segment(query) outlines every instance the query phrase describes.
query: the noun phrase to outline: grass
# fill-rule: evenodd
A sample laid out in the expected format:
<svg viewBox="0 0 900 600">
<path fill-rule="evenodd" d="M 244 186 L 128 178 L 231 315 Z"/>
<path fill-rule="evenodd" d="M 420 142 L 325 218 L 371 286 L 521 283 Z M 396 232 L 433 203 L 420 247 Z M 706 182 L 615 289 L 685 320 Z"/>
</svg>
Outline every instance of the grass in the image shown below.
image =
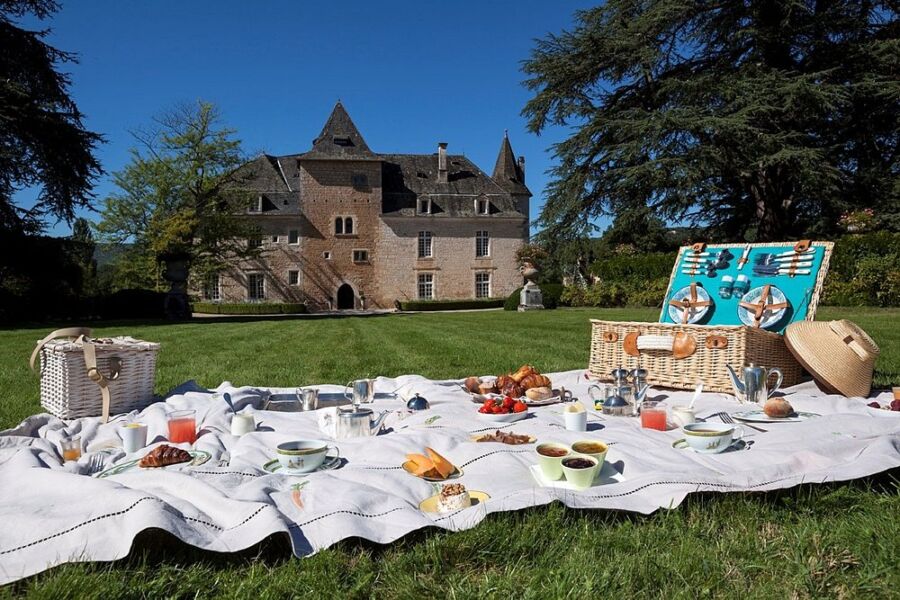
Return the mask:
<svg viewBox="0 0 900 600">
<path fill-rule="evenodd" d="M 473 530 L 456 533 L 418 531 L 387 547 L 349 539 L 305 560 L 292 559 L 285 541 L 277 537 L 241 554 L 220 555 L 190 548 L 157 531 L 140 536 L 130 557 L 110 564 L 65 565 L 0 590 L 0 597 L 25 594 L 37 597 L 274 597 L 315 594 L 324 597 L 497 597 L 515 595 L 526 598 L 577 597 L 600 593 L 628 597 L 899 597 L 900 573 L 895 567 L 900 550 L 900 486 L 895 472 L 841 485 L 802 486 L 773 494 L 692 495 L 680 508 L 645 517 L 609 511 L 575 511 L 556 505 L 491 516 Z M 185 323 L 104 323 L 95 327 L 95 335 L 127 334 L 162 342 L 157 381 L 159 393 L 191 377 L 208 386 L 227 379 L 236 384 L 297 385 L 302 383 L 343 382 L 362 375 L 417 373 L 439 379 L 505 371 L 528 360 L 547 372 L 586 366 L 590 331 L 586 319 L 655 320 L 655 311 L 643 309 L 572 310 L 519 313 L 503 312 L 405 315 L 320 319 L 225 320 Z M 36 375 L 29 374 L 25 362 L 34 343 L 50 326 L 0 330 L 0 428 L 11 426 L 39 409 Z M 875 382 L 881 386 L 900 383 L 900 310 L 822 308 L 820 319 L 849 318 L 867 330 L 882 347 Z"/>
</svg>

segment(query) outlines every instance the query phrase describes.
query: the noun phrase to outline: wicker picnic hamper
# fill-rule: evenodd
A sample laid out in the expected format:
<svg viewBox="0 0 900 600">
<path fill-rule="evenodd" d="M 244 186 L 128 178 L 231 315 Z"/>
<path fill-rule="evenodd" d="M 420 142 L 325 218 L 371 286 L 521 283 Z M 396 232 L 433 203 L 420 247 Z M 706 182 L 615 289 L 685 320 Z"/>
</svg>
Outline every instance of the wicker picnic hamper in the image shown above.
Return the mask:
<svg viewBox="0 0 900 600">
<path fill-rule="evenodd" d="M 640 367 L 648 371 L 647 382 L 654 385 L 679 389 L 692 389 L 699 381 L 703 381 L 705 390 L 731 393 L 733 388 L 726 366 L 737 368 L 751 363 L 766 367 L 778 367 L 783 373 L 783 387 L 800 383 L 804 370 L 788 349 L 781 334 L 743 325 L 701 325 L 666 323 L 622 322 L 591 320 L 592 334 L 588 373 L 591 377 L 604 381 L 612 381 L 611 371 L 617 367 L 632 368 Z M 824 247 L 824 254 L 804 320 L 813 320 L 826 274 L 833 244 L 826 242 L 813 242 L 816 247 Z M 745 248 L 747 244 L 715 244 L 715 248 Z M 668 299 L 678 268 L 677 260 L 666 295 Z M 793 242 L 783 243 L 759 244 L 766 247 L 794 246 Z"/>
<path fill-rule="evenodd" d="M 105 423 L 110 415 L 140 410 L 155 400 L 153 395 L 156 359 L 160 344 L 135 339 L 130 337 L 91 338 L 91 330 L 82 327 L 56 330 L 38 342 L 29 362 L 33 370 L 36 357 L 40 356 L 41 404 L 49 412 L 62 419 L 70 419 L 101 415 Z"/>
</svg>

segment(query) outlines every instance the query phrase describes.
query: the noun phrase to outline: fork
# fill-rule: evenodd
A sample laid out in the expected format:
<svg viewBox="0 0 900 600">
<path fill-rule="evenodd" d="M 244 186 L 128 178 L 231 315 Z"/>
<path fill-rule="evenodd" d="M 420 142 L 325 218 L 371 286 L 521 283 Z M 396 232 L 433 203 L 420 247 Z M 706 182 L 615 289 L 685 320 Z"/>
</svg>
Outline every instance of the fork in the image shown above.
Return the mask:
<svg viewBox="0 0 900 600">
<path fill-rule="evenodd" d="M 99 454 L 95 454 L 90 457 L 90 462 L 89 460 L 87 475 L 92 476 L 97 473 L 103 470 L 103 457 Z"/>
<path fill-rule="evenodd" d="M 737 424 L 733 419 L 729 413 L 724 412 L 720 412 L 713 416 L 718 416 L 724 423 L 731 424 Z M 743 423 L 743 421 L 740 425 L 749 427 L 758 431 L 763 432 L 767 432 L 767 430 L 757 426 L 751 425 L 748 423 Z"/>
</svg>

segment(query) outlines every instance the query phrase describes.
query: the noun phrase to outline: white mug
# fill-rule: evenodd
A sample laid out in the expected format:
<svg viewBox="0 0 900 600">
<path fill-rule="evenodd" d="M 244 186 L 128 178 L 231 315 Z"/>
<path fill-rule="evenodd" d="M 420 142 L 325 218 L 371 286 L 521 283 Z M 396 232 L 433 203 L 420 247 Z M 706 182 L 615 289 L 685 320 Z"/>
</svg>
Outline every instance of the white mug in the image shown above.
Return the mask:
<svg viewBox="0 0 900 600">
<path fill-rule="evenodd" d="M 130 423 L 120 427 L 119 432 L 122 439 L 125 452 L 131 454 L 145 447 L 147 443 L 147 434 L 148 428 L 146 424 L 138 423 Z"/>
<path fill-rule="evenodd" d="M 586 431 L 587 421 L 587 412 L 583 410 L 579 412 L 564 412 L 565 429 L 572 431 Z"/>
</svg>

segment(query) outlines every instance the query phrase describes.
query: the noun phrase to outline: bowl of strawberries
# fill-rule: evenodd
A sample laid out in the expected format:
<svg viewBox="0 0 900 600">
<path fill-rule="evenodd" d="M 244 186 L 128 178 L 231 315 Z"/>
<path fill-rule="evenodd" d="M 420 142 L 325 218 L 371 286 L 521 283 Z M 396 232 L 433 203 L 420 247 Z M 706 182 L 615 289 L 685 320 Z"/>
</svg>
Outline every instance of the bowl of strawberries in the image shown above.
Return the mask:
<svg viewBox="0 0 900 600">
<path fill-rule="evenodd" d="M 488 397 L 478 409 L 478 415 L 480 419 L 497 422 L 511 423 L 526 418 L 529 414 L 528 406 L 520 400 L 507 396 L 499 397 Z"/>
</svg>

